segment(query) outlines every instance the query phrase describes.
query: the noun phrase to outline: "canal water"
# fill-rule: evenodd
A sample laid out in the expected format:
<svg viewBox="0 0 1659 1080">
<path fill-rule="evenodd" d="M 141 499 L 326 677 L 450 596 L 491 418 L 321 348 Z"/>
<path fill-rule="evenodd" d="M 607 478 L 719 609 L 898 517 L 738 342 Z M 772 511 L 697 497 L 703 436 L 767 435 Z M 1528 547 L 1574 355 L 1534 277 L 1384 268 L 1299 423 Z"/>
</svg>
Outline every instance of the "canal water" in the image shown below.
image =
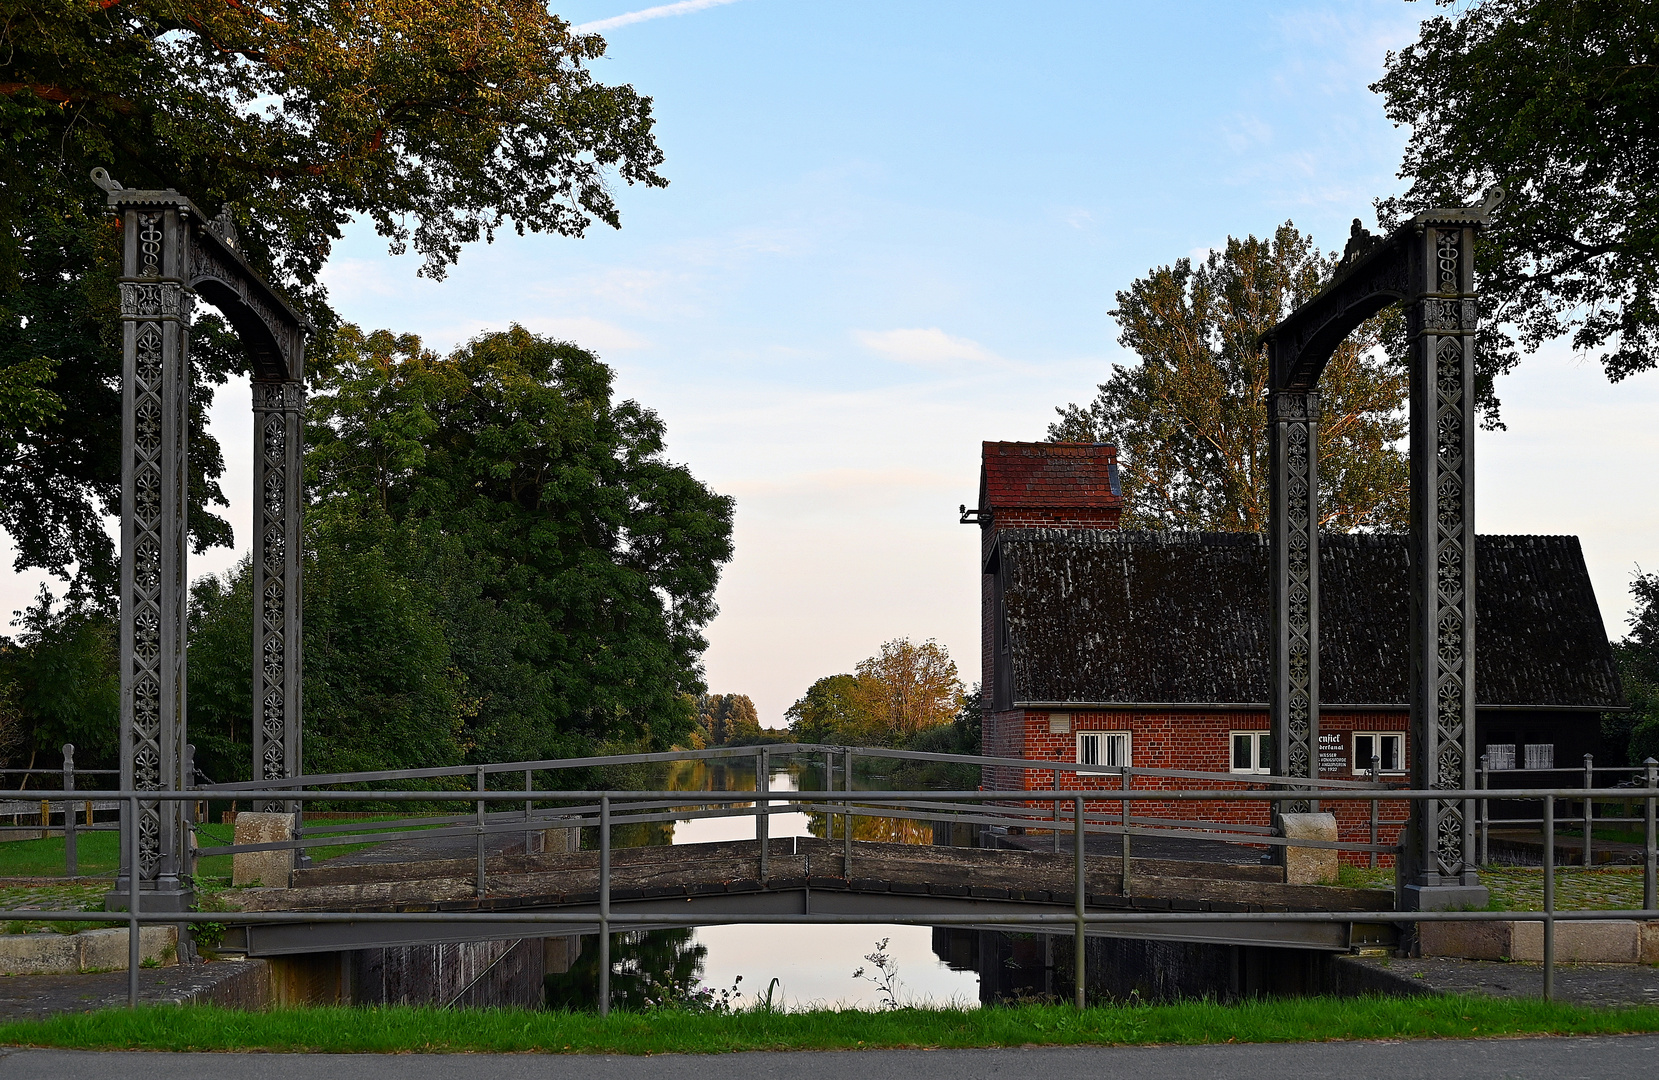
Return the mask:
<svg viewBox="0 0 1659 1080">
<path fill-rule="evenodd" d="M 934 953 L 932 929 L 921 925 L 729 925 L 635 935 L 615 947 L 620 959 L 615 983 L 623 994 L 642 993 L 637 986 L 695 982 L 717 991 L 739 986 L 747 1003 L 778 980 L 773 994 L 794 1009 L 816 1004 L 879 1008 L 885 1003 L 882 991 L 870 981 L 852 977 L 859 967 L 872 975 L 874 966 L 866 958 L 883 939 L 897 975 L 900 1002 L 979 1005 L 979 977 L 973 970 L 954 970 Z M 682 819 L 650 830 L 618 829 L 617 843 L 681 844 L 754 839 L 754 818 Z M 754 791 L 755 769 L 751 761 L 728 764 L 697 761 L 670 765 L 665 785 L 668 790 Z M 931 828 L 925 823 L 888 819 L 856 818 L 854 838 L 892 842 L 931 843 Z M 824 790 L 823 765 L 795 763 L 772 768 L 769 783 L 773 791 Z M 825 814 L 790 813 L 771 816 L 770 833 L 772 837 L 825 836 Z M 891 789 L 888 776 L 855 770 L 855 790 Z M 581 972 L 573 969 L 571 991 Z"/>
</svg>

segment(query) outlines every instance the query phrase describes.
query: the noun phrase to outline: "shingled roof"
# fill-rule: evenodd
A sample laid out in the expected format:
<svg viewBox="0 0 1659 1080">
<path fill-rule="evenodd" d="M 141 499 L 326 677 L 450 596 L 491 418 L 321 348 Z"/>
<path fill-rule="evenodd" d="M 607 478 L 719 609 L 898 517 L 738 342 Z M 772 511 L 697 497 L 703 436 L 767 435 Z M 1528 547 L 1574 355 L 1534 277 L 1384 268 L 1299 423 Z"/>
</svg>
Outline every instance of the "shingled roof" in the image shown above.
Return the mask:
<svg viewBox="0 0 1659 1080">
<path fill-rule="evenodd" d="M 1104 507 L 1121 505 L 1116 446 L 1100 443 L 1032 443 L 987 441 L 983 443 L 981 509 L 1021 508 Z"/>
<path fill-rule="evenodd" d="M 1097 530 L 1013 529 L 998 538 L 1015 703 L 1262 704 L 1268 700 L 1269 658 L 1268 546 L 1257 534 L 1127 533 Z M 1571 536 L 1483 536 L 1476 538 L 1477 705 L 1617 708 L 1622 702 L 1616 671 L 1578 540 Z M 1409 597 L 1406 536 L 1398 534 L 1332 534 L 1321 539 L 1321 700 L 1332 705 L 1406 705 Z"/>
</svg>

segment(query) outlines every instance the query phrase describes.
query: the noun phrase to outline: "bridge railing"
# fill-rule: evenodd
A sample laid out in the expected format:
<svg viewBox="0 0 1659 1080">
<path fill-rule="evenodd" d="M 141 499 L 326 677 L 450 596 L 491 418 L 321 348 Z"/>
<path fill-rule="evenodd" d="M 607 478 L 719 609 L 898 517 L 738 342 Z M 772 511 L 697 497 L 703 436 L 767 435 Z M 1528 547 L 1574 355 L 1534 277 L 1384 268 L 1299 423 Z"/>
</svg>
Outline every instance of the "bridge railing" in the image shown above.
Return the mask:
<svg viewBox="0 0 1659 1080">
<path fill-rule="evenodd" d="M 1098 787 L 1042 791 L 1045 800 L 1062 801 L 1070 812 L 1046 824 L 1071 836 L 1072 910 L 1067 914 L 1039 911 L 1006 913 L 916 910 L 840 913 L 675 915 L 674 925 L 738 923 L 842 923 L 986 926 L 1049 933 L 1068 927 L 1074 938 L 1076 1003 L 1084 1002 L 1085 970 L 1084 940 L 1089 928 L 1127 932 L 1138 926 L 1329 923 L 1392 923 L 1409 925 L 1450 921 L 1535 921 L 1543 924 L 1544 994 L 1552 997 L 1556 922 L 1659 918 L 1655 892 L 1659 849 L 1655 818 L 1659 787 L 1651 783 L 1634 793 L 1645 805 L 1645 867 L 1643 908 L 1612 911 L 1559 911 L 1555 901 L 1554 825 L 1557 802 L 1594 796 L 1593 788 L 1515 789 L 1506 795 L 1541 800 L 1545 812 L 1542 911 L 1384 911 L 1320 910 L 1257 912 L 1089 910 L 1086 839 L 1090 833 L 1133 835 L 1136 828 L 1088 814 L 1087 803 L 1100 797 Z M 545 926 L 550 934 L 581 928 L 597 929 L 600 941 L 599 1008 L 609 1009 L 610 935 L 617 930 L 665 925 L 663 914 L 613 912 L 611 878 L 614 827 L 620 823 L 662 813 L 662 808 L 683 804 L 689 796 L 706 805 L 751 803 L 751 810 L 800 802 L 800 793 L 766 791 L 583 791 L 538 792 L 538 800 L 567 802 L 567 817 L 597 822 L 598 870 L 597 911 L 233 911 L 212 913 L 211 920 L 228 925 L 355 923 L 451 923 L 510 926 L 520 935 L 525 926 Z M 812 801 L 844 814 L 926 811 L 935 819 L 966 815 L 1008 819 L 996 805 L 1025 802 L 1030 790 L 954 791 L 819 791 Z M 1277 803 L 1315 798 L 1329 802 L 1458 801 L 1472 807 L 1488 790 L 1391 790 L 1305 785 L 1300 789 L 1136 788 L 1134 799 L 1177 804 L 1196 801 Z M 487 804 L 523 801 L 522 791 L 308 791 L 292 788 L 240 789 L 244 797 L 255 800 L 317 802 L 471 802 L 480 833 L 509 822 L 491 822 Z M 127 876 L 126 911 L 112 917 L 129 925 L 129 1002 L 138 1003 L 139 927 L 147 923 L 181 923 L 179 911 L 144 911 L 145 890 L 138 874 Z M 113 790 L 72 793 L 78 796 L 121 801 L 126 822 L 137 821 L 141 802 L 198 800 L 201 792 Z M 6 910 L 0 920 L 87 921 L 87 912 Z M 1353 848 L 1346 842 L 1294 840 L 1251 833 L 1249 844 L 1279 842 L 1317 848 Z M 123 831 L 126 865 L 137 864 L 136 835 Z M 756 857 L 764 883 L 768 846 L 762 833 Z M 480 896 L 488 890 L 487 866 L 479 865 Z M 245 851 L 278 849 L 291 844 L 243 845 Z M 1132 889 L 1127 861 L 1120 880 L 1126 894 Z M 42 792 L 41 797 L 62 798 L 70 791 Z M 849 861 L 841 869 L 850 881 L 854 864 Z M 757 825 L 768 817 L 757 811 Z"/>
<path fill-rule="evenodd" d="M 1637 789 L 1658 784 L 1659 762 L 1652 758 L 1633 766 L 1596 766 L 1592 754 L 1584 754 L 1581 767 L 1541 768 L 1507 765 L 1500 767 L 1490 754 L 1481 756 L 1476 772 L 1477 786 L 1490 792 L 1480 802 L 1478 840 L 1479 864 L 1489 865 L 1492 828 L 1521 826 L 1523 833 L 1542 828 L 1543 804 L 1516 795 L 1516 788 L 1549 784 L 1558 779 L 1582 777 L 1585 790 L 1596 789 L 1585 797 L 1557 808 L 1564 811 L 1557 819 L 1558 828 L 1571 830 L 1573 821 L 1581 839 L 1579 864 L 1587 867 L 1595 864 L 1595 828 L 1628 833 L 1645 822 L 1643 816 L 1629 812 Z M 1518 816 L 1493 816 L 1493 802 L 1509 809 L 1511 814 L 1536 804 L 1535 812 Z M 1597 811 L 1597 804 L 1608 808 L 1619 806 L 1618 812 Z"/>
<path fill-rule="evenodd" d="M 1376 780 L 1340 781 L 1184 770 L 1083 766 L 1059 760 L 927 752 L 815 743 L 786 743 L 441 767 L 309 775 L 275 780 L 203 785 L 200 789 L 207 797 L 243 799 L 258 787 L 302 792 L 370 785 L 470 781 L 475 791 L 500 790 L 505 779 L 522 777 L 523 812 L 486 813 L 480 804 L 472 814 L 426 815 L 368 829 L 361 821 L 310 826 L 297 814 L 293 841 L 279 842 L 302 853 L 316 848 L 407 839 L 409 830 L 419 830 L 426 840 L 476 835 L 479 860 L 483 860 L 486 836 L 523 831 L 527 838 L 537 830 L 562 827 L 591 828 L 597 825 L 595 806 L 547 806 L 561 794 L 555 783 L 537 786 L 536 777 L 571 771 L 690 762 L 752 759 L 757 791 L 768 788 L 772 762 L 787 759 L 821 759 L 826 786 L 853 791 L 858 764 L 877 760 L 976 766 L 1048 775 L 1047 790 L 1028 788 L 1007 805 L 967 815 L 958 807 L 951 814 L 960 823 L 1004 829 L 1045 829 L 1041 822 L 1059 817 L 1062 801 L 1055 796 L 1064 776 L 1132 788 L 1131 801 L 1140 801 L 1146 782 L 1197 781 L 1221 787 L 1262 788 L 1267 785 L 1328 789 L 1385 790 L 1391 786 Z M 830 808 L 813 801 L 811 792 L 802 791 L 800 800 L 781 804 L 771 799 L 746 807 L 703 808 L 691 797 L 630 808 L 630 823 L 655 823 L 717 817 L 755 816 L 757 838 L 765 837 L 772 814 L 803 812 L 825 814 L 826 836 L 833 838 L 837 816 L 845 844 L 851 845 L 855 818 L 926 822 L 940 820 L 935 802 L 921 808 L 894 804 L 887 813 L 852 807 Z M 1126 837 L 1139 835 L 1222 840 L 1250 837 L 1252 843 L 1266 847 L 1284 843 L 1263 825 L 1137 815 L 1122 805 L 1110 825 Z M 1373 815 L 1368 847 L 1347 846 L 1373 855 L 1394 852 L 1394 845 L 1380 843 L 1379 827 L 1400 825 Z M 274 848 L 207 842 L 194 852 L 198 858 Z M 1104 786 L 1093 792 L 1092 802 L 1119 802 Z M 1057 851 L 1061 833 L 1052 829 Z"/>
</svg>

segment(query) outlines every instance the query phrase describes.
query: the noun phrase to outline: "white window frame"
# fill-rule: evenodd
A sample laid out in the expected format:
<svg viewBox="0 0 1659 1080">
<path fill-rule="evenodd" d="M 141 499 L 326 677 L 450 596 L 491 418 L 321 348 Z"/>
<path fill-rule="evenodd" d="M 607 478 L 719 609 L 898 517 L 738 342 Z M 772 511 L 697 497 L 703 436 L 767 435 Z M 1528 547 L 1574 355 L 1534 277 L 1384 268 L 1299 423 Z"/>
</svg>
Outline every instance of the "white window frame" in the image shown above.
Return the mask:
<svg viewBox="0 0 1659 1080">
<path fill-rule="evenodd" d="M 1237 774 L 1267 774 L 1271 772 L 1271 765 L 1262 765 L 1263 759 L 1271 761 L 1271 735 L 1270 731 L 1254 730 L 1237 730 L 1229 733 L 1227 748 L 1229 772 Z M 1235 754 L 1235 744 L 1240 737 L 1250 737 L 1251 748 L 1250 766 L 1246 768 L 1238 766 Z"/>
<path fill-rule="evenodd" d="M 1076 733 L 1075 746 L 1075 759 L 1078 774 L 1102 775 L 1116 772 L 1125 767 L 1132 767 L 1132 734 L 1126 731 L 1085 731 Z M 1120 756 L 1121 760 L 1112 761 L 1114 754 Z"/>
<path fill-rule="evenodd" d="M 1370 769 L 1369 761 L 1361 762 L 1358 748 L 1358 739 L 1367 738 L 1379 740 L 1378 748 L 1380 751 L 1380 740 L 1387 739 L 1396 743 L 1397 749 L 1395 757 L 1396 768 L 1379 768 L 1379 775 L 1404 775 L 1407 771 L 1405 756 L 1405 733 L 1390 731 L 1354 731 L 1350 740 L 1351 766 L 1354 775 L 1369 775 Z M 1378 757 L 1385 756 L 1379 752 Z"/>
</svg>

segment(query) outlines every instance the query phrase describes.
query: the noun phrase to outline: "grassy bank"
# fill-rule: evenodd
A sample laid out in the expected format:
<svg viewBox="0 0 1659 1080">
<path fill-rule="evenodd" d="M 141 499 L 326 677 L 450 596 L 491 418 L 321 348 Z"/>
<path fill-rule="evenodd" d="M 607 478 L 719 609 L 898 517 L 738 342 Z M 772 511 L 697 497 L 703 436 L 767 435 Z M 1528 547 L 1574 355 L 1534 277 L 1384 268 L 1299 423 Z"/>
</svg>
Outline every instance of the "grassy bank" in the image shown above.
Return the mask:
<svg viewBox="0 0 1659 1080">
<path fill-rule="evenodd" d="M 1225 1006 L 1200 1001 L 1163 1006 L 1104 1007 L 1078 1011 L 1066 1006 L 1028 1006 L 986 1009 L 904 1009 L 886 1012 L 831 1010 L 721 1014 L 673 1012 L 597 1015 L 513 1010 L 445 1010 L 433 1008 L 310 1008 L 251 1013 L 200 1006 L 112 1010 L 0 1025 L 0 1044 L 92 1049 L 353 1052 L 715 1053 L 748 1050 L 827 1050 L 868 1048 L 1166 1044 L 1637 1033 L 1659 1031 L 1659 1008 L 1596 1009 L 1525 999 L 1430 997 L 1276 1000 Z"/>
<path fill-rule="evenodd" d="M 65 841 L 61 835 L 0 843 L 0 877 L 61 877 L 65 875 Z M 77 861 L 79 874 L 83 876 L 113 876 L 119 870 L 119 833 L 100 831 L 80 832 L 77 837 Z M 197 877 L 210 881 L 223 880 L 228 883 L 232 870 L 232 857 L 227 854 L 199 859 L 197 866 Z M 199 841 L 203 846 L 229 845 L 233 842 L 232 826 L 215 824 L 200 826 Z M 364 849 L 372 844 L 341 844 L 309 848 L 313 861 L 323 861 Z M 397 815 L 383 815 L 350 822 L 361 827 L 350 831 L 374 832 L 385 822 L 398 820 Z M 328 820 L 320 815 L 313 820 Z M 415 832 L 431 827 L 416 827 Z"/>
</svg>

